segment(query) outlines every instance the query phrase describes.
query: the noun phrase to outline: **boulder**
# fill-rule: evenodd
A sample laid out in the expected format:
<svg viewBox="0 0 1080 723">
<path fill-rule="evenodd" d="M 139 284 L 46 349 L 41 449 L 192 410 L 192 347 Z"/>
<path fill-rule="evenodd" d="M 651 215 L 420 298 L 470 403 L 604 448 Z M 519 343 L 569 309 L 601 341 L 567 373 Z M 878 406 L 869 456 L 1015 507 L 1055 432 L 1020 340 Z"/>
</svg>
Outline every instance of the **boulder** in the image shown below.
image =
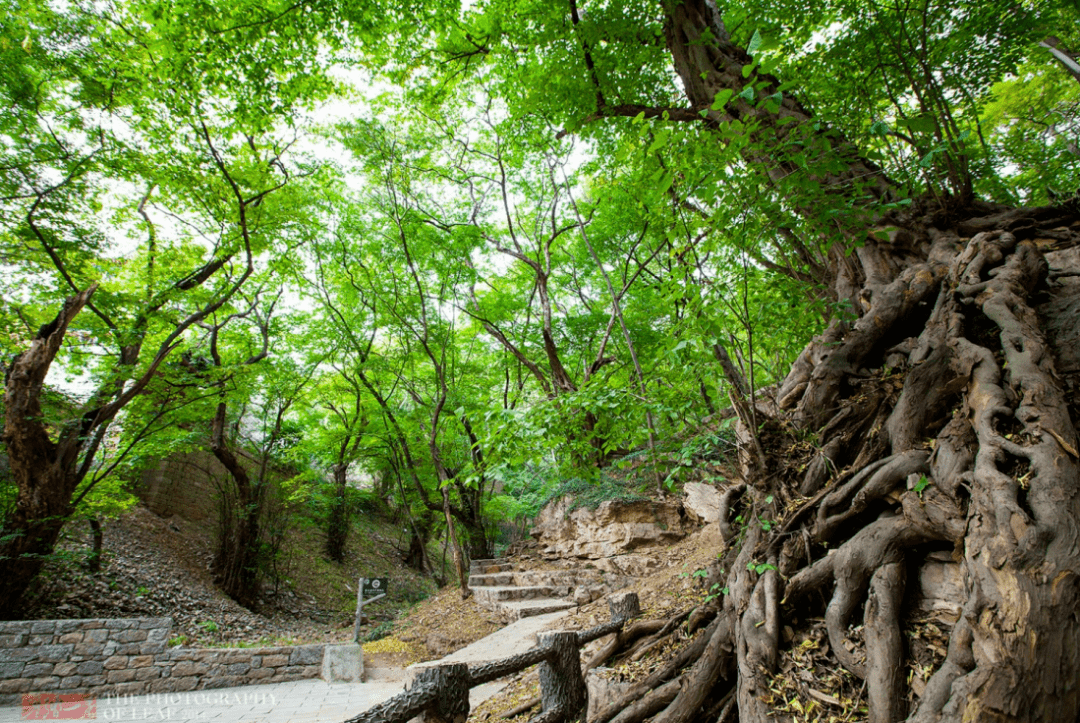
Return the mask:
<svg viewBox="0 0 1080 723">
<path fill-rule="evenodd" d="M 707 524 L 719 521 L 720 517 L 722 494 L 713 485 L 697 482 L 689 482 L 684 487 L 684 497 L 683 502 L 687 515 L 693 520 L 702 524 Z"/>
<path fill-rule="evenodd" d="M 633 501 L 611 500 L 603 502 L 594 509 L 582 507 L 573 510 L 573 497 L 562 497 L 551 502 L 542 509 L 535 521 L 531 534 L 539 543 L 546 554 L 567 558 L 579 558 L 596 559 L 607 558 L 641 548 L 670 542 L 686 536 L 686 526 L 681 504 L 640 500 Z"/>
</svg>

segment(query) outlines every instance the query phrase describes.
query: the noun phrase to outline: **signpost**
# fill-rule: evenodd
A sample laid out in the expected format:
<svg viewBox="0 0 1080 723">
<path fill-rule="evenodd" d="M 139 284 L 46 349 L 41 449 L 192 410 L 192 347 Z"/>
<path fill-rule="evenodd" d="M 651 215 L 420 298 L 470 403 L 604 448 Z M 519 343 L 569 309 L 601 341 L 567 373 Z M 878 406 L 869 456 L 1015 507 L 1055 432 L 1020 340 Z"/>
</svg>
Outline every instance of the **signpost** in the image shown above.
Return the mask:
<svg viewBox="0 0 1080 723">
<path fill-rule="evenodd" d="M 359 633 L 363 615 L 363 605 L 374 602 L 386 596 L 389 585 L 389 578 L 361 578 L 358 582 L 358 591 L 357 606 L 354 624 L 354 642 L 359 644 Z"/>
</svg>

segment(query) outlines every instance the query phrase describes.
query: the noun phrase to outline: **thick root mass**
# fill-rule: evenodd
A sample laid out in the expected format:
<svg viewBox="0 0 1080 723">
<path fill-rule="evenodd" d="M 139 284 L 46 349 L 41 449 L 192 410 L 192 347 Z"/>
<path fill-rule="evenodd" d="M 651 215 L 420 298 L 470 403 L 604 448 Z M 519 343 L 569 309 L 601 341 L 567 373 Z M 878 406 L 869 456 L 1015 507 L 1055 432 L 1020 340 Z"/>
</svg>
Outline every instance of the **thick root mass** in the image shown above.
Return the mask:
<svg viewBox="0 0 1080 723">
<path fill-rule="evenodd" d="M 776 396 L 784 411 L 766 422 L 758 436 L 766 464 L 744 464 L 757 473 L 725 491 L 723 601 L 708 628 L 671 663 L 598 711 L 596 723 L 717 721 L 812 720 L 842 702 L 800 679 L 777 695 L 778 661 L 793 641 L 814 642 L 798 631 L 823 618 L 824 635 L 815 645 L 860 688 L 862 701 L 849 707 L 849 721 L 1074 721 L 1080 713 L 1080 457 L 1076 418 L 1080 385 L 1080 346 L 1059 314 L 1080 306 L 1080 222 L 1049 209 L 1015 211 L 955 223 L 949 230 L 925 225 L 919 242 L 883 266 L 898 269 L 891 281 L 877 277 L 863 290 L 870 307 L 854 325 L 834 324 L 802 354 Z M 941 623 L 949 643 L 923 679 L 910 675 L 908 630 L 921 592 L 920 567 L 930 556 L 958 570 L 961 584 L 951 601 L 960 614 Z M 815 454 L 789 456 L 782 440 L 794 430 L 817 433 Z M 659 629 L 630 652 L 639 656 L 683 625 L 684 615 Z M 894 250 L 882 245 L 860 249 L 860 260 L 890 256 Z"/>
</svg>

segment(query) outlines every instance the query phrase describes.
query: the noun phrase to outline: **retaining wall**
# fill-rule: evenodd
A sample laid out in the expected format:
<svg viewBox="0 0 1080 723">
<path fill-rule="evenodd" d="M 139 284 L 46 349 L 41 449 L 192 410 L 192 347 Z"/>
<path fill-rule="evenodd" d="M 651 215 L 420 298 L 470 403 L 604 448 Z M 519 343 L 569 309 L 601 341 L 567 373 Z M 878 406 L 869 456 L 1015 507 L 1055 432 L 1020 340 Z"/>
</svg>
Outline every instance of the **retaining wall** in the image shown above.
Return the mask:
<svg viewBox="0 0 1080 723">
<path fill-rule="evenodd" d="M 262 683 L 273 683 L 319 677 L 325 645 L 321 644 L 264 648 L 212 649 L 168 648 L 172 618 L 135 618 L 0 622 L 0 705 L 18 704 L 26 692 L 91 693 L 97 696 L 172 692 Z"/>
</svg>

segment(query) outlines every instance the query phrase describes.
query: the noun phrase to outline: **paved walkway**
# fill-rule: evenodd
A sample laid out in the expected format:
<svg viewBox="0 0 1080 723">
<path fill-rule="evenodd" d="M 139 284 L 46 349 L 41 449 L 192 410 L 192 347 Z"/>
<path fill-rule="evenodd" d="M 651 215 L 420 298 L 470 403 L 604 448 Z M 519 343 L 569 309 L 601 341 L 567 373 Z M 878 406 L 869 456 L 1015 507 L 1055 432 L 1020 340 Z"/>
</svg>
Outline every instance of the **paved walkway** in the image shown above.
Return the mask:
<svg viewBox="0 0 1080 723">
<path fill-rule="evenodd" d="M 180 723 L 207 721 L 220 723 L 340 723 L 403 691 L 405 686 L 400 682 L 374 682 L 358 684 L 338 683 L 331 684 L 316 679 L 276 684 L 256 685 L 179 693 L 168 693 L 97 699 L 95 715 L 97 721 L 169 721 Z M 22 707 L 0 707 L 0 723 L 14 723 L 42 718 L 43 709 L 36 709 L 37 718 L 24 717 Z M 496 682 L 474 688 L 470 693 L 470 703 L 474 707 L 501 689 L 506 683 Z"/>
<path fill-rule="evenodd" d="M 371 669 L 367 671 L 368 682 L 359 684 L 339 683 L 330 684 L 318 679 L 293 682 L 185 692 L 98 698 L 96 702 L 95 719 L 101 721 L 168 721 L 179 723 L 209 721 L 219 723 L 340 723 L 403 691 L 414 669 L 426 664 L 420 664 L 407 670 Z M 565 616 L 564 611 L 522 619 L 430 665 L 451 662 L 475 663 L 501 659 L 527 650 L 537 643 L 536 633 L 551 626 Z M 21 707 L 0 707 L 0 723 L 16 723 L 27 720 L 44 719 L 47 712 L 55 713 L 47 719 L 57 720 L 56 708 L 38 707 L 25 716 Z M 470 703 L 474 707 L 500 690 L 507 683 L 498 681 L 473 688 L 470 692 Z M 67 719 L 87 719 L 90 710 L 68 712 Z"/>
</svg>

